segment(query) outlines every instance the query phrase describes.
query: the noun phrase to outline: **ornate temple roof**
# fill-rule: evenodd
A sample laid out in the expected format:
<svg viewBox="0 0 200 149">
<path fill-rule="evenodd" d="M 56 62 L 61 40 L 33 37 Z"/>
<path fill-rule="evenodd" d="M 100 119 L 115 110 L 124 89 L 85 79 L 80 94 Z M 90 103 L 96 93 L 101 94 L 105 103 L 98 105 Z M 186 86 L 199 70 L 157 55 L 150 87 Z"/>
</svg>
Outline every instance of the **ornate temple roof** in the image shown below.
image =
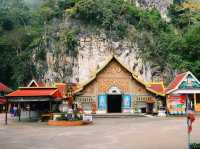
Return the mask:
<svg viewBox="0 0 200 149">
<path fill-rule="evenodd" d="M 149 83 L 145 82 L 142 78 L 131 70 L 126 66 L 115 56 L 110 56 L 112 57 L 109 57 L 107 61 L 95 72 L 89 80 L 85 82 L 80 84 L 80 86 L 75 92 L 75 94 L 79 92 L 87 85 L 94 80 L 95 80 L 96 76 L 110 63 L 113 59 L 115 60 L 124 68 L 130 73 L 132 74 L 133 79 L 134 79 L 139 83 L 145 86 L 146 89 L 152 93 L 157 95 L 164 96 L 165 96 L 164 90 L 164 86 L 162 82 L 154 84 L 155 83 Z"/>
</svg>

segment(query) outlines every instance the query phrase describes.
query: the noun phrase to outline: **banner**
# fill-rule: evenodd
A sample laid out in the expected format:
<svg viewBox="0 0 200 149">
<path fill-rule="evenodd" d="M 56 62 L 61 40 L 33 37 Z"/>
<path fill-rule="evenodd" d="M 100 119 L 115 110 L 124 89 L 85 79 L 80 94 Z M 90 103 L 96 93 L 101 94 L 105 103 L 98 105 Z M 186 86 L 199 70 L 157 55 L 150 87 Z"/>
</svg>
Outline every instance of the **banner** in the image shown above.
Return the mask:
<svg viewBox="0 0 200 149">
<path fill-rule="evenodd" d="M 122 98 L 122 108 L 125 109 L 130 109 L 131 107 L 131 96 L 129 95 L 123 95 Z"/>
<path fill-rule="evenodd" d="M 107 96 L 105 95 L 99 95 L 98 98 L 98 110 L 101 110 L 102 111 L 107 109 Z"/>
<path fill-rule="evenodd" d="M 185 114 L 186 104 L 186 99 L 185 95 L 168 95 L 167 98 L 167 107 L 170 114 Z"/>
</svg>

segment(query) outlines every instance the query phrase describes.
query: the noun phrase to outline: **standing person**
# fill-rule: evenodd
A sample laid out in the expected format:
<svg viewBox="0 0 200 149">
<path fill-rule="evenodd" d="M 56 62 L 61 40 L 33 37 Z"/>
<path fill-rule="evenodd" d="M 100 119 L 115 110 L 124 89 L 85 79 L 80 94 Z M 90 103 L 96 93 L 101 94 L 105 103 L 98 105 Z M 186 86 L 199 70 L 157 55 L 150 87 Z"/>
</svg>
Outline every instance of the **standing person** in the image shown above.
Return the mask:
<svg viewBox="0 0 200 149">
<path fill-rule="evenodd" d="M 14 117 L 13 106 L 11 105 L 10 111 L 11 117 Z"/>
<path fill-rule="evenodd" d="M 14 104 L 13 111 L 14 117 L 18 116 L 17 115 L 17 108 Z"/>
</svg>

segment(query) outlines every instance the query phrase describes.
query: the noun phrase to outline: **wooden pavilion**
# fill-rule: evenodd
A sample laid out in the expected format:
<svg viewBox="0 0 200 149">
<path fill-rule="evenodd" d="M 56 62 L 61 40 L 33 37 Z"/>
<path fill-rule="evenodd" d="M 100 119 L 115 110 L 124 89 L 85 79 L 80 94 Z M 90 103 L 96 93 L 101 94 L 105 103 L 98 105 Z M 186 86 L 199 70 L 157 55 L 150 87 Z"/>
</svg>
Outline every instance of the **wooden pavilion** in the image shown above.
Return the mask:
<svg viewBox="0 0 200 149">
<path fill-rule="evenodd" d="M 31 120 L 31 115 L 34 116 L 38 117 L 42 115 L 43 114 L 54 112 L 56 112 L 57 109 L 58 111 L 58 105 L 62 100 L 64 97 L 63 88 L 61 88 L 61 84 L 60 83 L 60 87 L 48 87 L 44 86 L 41 82 L 40 84 L 33 80 L 34 81 L 31 81 L 27 87 L 20 87 L 15 91 L 11 93 L 6 96 L 8 102 L 11 106 L 11 110 L 13 106 L 16 106 L 18 110 L 18 114 L 19 120 L 20 121 L 22 115 L 26 117 L 28 116 Z M 7 122 L 7 117 L 6 119 L 6 124 Z"/>
</svg>

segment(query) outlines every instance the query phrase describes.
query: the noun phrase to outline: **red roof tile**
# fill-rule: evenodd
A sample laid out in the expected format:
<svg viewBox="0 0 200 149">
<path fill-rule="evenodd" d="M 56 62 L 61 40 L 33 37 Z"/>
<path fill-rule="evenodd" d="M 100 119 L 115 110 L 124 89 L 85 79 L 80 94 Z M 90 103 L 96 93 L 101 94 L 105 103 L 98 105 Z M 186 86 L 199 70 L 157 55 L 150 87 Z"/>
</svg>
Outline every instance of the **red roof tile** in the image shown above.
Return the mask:
<svg viewBox="0 0 200 149">
<path fill-rule="evenodd" d="M 0 97 L 0 105 L 5 104 L 6 104 L 6 100 L 5 97 Z"/>
<path fill-rule="evenodd" d="M 53 96 L 53 94 L 58 90 L 55 88 L 21 88 L 7 95 L 9 97 L 22 97 L 31 96 L 29 97 L 33 96 L 31 97 L 40 96 Z"/>
<path fill-rule="evenodd" d="M 183 73 L 176 75 L 176 76 L 172 82 L 170 83 L 166 89 L 166 93 L 175 88 L 176 88 L 176 87 L 182 80 L 187 73 Z"/>
<path fill-rule="evenodd" d="M 65 96 L 66 92 L 66 84 L 62 83 L 55 83 L 55 85 L 63 97 Z"/>
<path fill-rule="evenodd" d="M 150 83 L 147 88 L 149 90 L 157 94 L 161 95 L 165 95 L 165 90 L 164 86 L 162 82 L 158 83 Z"/>
</svg>

